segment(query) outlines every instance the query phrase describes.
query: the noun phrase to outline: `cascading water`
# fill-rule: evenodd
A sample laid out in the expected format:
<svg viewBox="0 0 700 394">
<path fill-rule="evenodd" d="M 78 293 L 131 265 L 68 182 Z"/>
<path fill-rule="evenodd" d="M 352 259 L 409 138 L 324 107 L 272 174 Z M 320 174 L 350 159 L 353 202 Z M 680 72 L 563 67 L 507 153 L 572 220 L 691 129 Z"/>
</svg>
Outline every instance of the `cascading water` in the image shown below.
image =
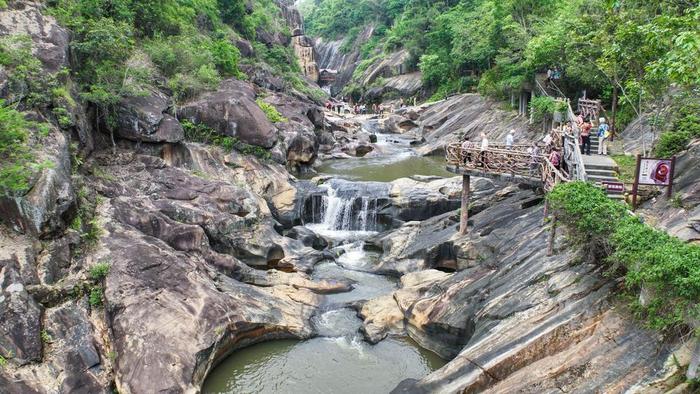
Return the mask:
<svg viewBox="0 0 700 394">
<path fill-rule="evenodd" d="M 306 218 L 311 219 L 311 223 L 307 223 L 307 227 L 321 234 L 334 238 L 341 237 L 346 239 L 351 238 L 360 237 L 364 234 L 370 234 L 380 230 L 377 212 L 381 197 L 362 195 L 369 192 L 364 188 L 348 188 L 346 184 L 333 182 L 320 186 L 326 189 L 326 195 L 311 196 L 310 213 Z"/>
</svg>

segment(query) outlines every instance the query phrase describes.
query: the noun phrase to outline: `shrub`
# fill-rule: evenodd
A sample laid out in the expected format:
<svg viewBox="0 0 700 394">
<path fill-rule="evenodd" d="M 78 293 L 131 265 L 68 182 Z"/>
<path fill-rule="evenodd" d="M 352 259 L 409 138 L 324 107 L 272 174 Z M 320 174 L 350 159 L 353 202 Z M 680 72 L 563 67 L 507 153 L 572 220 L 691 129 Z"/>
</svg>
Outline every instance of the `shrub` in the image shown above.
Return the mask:
<svg viewBox="0 0 700 394">
<path fill-rule="evenodd" d="M 255 100 L 257 104 L 266 115 L 269 120 L 274 123 L 283 122 L 287 122 L 288 120 L 280 114 L 274 106 L 263 101 L 261 97 Z"/>
<path fill-rule="evenodd" d="M 552 208 L 563 222 L 570 226 L 588 242 L 605 246 L 607 256 L 605 261 L 615 266 L 619 265 L 625 268 L 625 283 L 628 291 L 639 291 L 643 286 L 650 295 L 644 305 L 635 302 L 633 306 L 639 316 L 645 318 L 649 326 L 661 330 L 668 330 L 683 324 L 688 316 L 696 318 L 700 315 L 700 308 L 697 302 L 700 297 L 700 246 L 685 243 L 679 239 L 644 224 L 637 218 L 627 214 L 624 206 L 606 198 L 604 192 L 592 185 L 581 182 L 574 182 L 557 186 L 547 197 Z"/>
<path fill-rule="evenodd" d="M 671 131 L 671 132 L 662 133 L 654 150 L 656 156 L 661 157 L 670 157 L 686 149 L 691 139 L 690 134 L 684 131 L 676 132 Z"/>
<path fill-rule="evenodd" d="M 533 114 L 534 121 L 539 122 L 551 118 L 553 113 L 557 110 L 557 105 L 556 101 L 552 98 L 547 96 L 538 96 L 533 98 L 530 104 L 531 110 Z"/>
<path fill-rule="evenodd" d="M 103 304 L 103 288 L 100 286 L 95 286 L 90 289 L 89 298 L 89 302 L 91 306 L 96 307 L 101 307 Z"/>
<path fill-rule="evenodd" d="M 105 262 L 99 262 L 91 267 L 89 271 L 89 275 L 92 280 L 98 282 L 104 279 L 108 275 L 110 267 L 109 263 Z"/>
<path fill-rule="evenodd" d="M 26 120 L 24 114 L 5 105 L 3 100 L 0 100 L 0 194 L 16 194 L 25 191 L 29 186 L 29 181 L 34 173 L 45 168 L 50 168 L 53 164 L 49 162 L 36 163 L 29 146 L 32 129 L 36 131 L 39 136 L 46 136 L 48 129 L 47 125 Z"/>
</svg>

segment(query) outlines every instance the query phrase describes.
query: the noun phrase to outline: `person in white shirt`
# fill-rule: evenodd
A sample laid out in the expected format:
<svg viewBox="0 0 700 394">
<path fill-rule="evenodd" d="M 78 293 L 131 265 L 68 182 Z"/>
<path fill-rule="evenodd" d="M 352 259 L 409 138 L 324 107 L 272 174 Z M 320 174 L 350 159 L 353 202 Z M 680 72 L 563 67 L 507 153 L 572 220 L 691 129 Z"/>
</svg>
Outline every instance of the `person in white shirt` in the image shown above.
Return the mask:
<svg viewBox="0 0 700 394">
<path fill-rule="evenodd" d="M 462 144 L 461 146 L 462 150 L 462 155 L 464 164 L 470 163 L 472 155 L 470 150 L 473 146 L 472 142 L 468 141 L 470 140 L 465 140 Z"/>
<path fill-rule="evenodd" d="M 486 151 L 488 150 L 489 144 L 486 134 L 482 132 L 481 134 L 480 157 L 480 164 L 481 166 L 485 166 L 486 162 Z"/>
<path fill-rule="evenodd" d="M 514 137 L 515 131 L 513 128 L 506 137 L 506 145 L 507 149 L 512 149 L 514 142 Z"/>
</svg>

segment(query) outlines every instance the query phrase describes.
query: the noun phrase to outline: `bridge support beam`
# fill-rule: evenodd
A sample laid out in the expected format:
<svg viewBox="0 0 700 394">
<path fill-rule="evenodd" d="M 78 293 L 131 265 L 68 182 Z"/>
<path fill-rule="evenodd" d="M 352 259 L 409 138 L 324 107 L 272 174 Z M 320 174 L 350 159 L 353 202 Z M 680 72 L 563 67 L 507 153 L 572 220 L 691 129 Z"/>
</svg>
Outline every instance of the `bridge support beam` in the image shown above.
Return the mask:
<svg viewBox="0 0 700 394">
<path fill-rule="evenodd" d="M 552 215 L 551 224 L 548 242 L 547 252 L 547 256 L 552 256 L 554 252 L 554 246 L 556 234 L 557 221 L 557 217 L 556 215 Z"/>
<path fill-rule="evenodd" d="M 462 194 L 461 204 L 460 227 L 459 231 L 461 235 L 466 235 L 468 232 L 469 205 L 470 193 L 470 175 L 463 175 Z"/>
</svg>

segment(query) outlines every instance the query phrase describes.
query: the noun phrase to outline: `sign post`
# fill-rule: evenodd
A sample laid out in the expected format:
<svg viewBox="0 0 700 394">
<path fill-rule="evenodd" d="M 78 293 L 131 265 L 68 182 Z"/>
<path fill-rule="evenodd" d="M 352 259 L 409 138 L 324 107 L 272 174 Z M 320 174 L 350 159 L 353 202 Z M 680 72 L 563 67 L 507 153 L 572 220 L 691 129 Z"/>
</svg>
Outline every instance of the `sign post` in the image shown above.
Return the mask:
<svg viewBox="0 0 700 394">
<path fill-rule="evenodd" d="M 637 160 L 635 172 L 635 176 L 632 193 L 632 209 L 635 210 L 637 205 L 637 198 L 639 185 L 646 185 L 667 187 L 667 197 L 671 197 L 676 158 L 675 156 L 670 159 L 644 158 L 640 155 L 637 155 Z"/>
</svg>

